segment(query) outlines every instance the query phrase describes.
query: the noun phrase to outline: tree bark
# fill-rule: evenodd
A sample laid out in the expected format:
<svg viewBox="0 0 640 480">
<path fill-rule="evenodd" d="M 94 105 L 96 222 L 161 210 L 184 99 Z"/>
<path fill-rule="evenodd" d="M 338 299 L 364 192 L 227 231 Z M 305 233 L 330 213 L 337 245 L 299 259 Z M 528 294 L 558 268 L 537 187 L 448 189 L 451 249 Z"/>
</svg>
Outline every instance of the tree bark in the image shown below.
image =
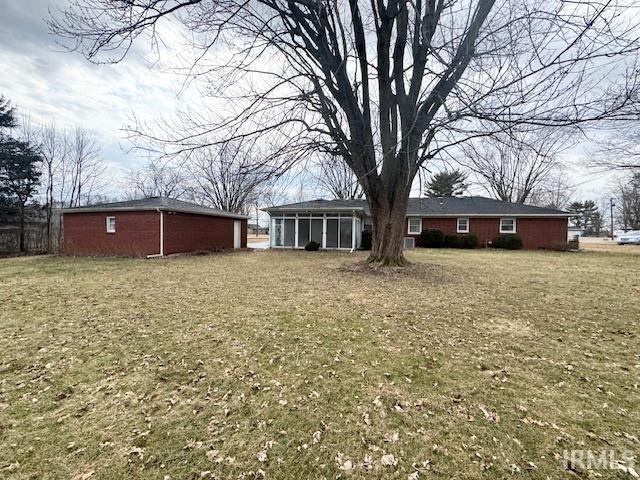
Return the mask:
<svg viewBox="0 0 640 480">
<path fill-rule="evenodd" d="M 402 192 L 391 202 L 387 200 L 379 201 L 375 198 L 369 200 L 373 229 L 372 249 L 367 262 L 372 265 L 389 266 L 403 266 L 408 264 L 403 253 L 406 214 L 407 210 L 409 192 Z"/>
<path fill-rule="evenodd" d="M 25 209 L 24 204 L 23 204 L 20 209 L 20 223 L 19 246 L 19 251 L 21 252 L 25 252 Z"/>
</svg>

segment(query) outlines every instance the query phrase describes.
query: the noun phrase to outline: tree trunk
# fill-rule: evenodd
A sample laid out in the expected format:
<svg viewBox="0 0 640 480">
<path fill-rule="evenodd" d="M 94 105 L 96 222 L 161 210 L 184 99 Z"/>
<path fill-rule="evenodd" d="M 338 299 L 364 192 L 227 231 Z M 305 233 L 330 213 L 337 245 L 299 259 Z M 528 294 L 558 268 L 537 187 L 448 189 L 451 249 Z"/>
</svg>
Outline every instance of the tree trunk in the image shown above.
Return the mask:
<svg viewBox="0 0 640 480">
<path fill-rule="evenodd" d="M 404 266 L 408 263 L 403 254 L 403 250 L 405 229 L 405 223 L 409 191 L 400 194 L 393 203 L 387 201 L 379 202 L 374 199 L 369 200 L 370 207 L 373 226 L 372 250 L 368 259 L 369 264 L 385 266 Z"/>
<path fill-rule="evenodd" d="M 25 209 L 23 204 L 20 209 L 20 222 L 19 245 L 19 251 L 21 252 L 25 252 Z"/>
</svg>

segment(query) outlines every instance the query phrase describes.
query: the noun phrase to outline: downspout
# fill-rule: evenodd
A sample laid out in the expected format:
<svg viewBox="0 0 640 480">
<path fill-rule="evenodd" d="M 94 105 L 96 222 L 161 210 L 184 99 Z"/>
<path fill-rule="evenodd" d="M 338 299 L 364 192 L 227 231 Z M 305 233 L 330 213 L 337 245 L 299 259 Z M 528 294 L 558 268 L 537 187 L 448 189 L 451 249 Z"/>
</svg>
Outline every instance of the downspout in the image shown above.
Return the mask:
<svg viewBox="0 0 640 480">
<path fill-rule="evenodd" d="M 353 211 L 352 214 L 352 247 L 349 253 L 353 253 L 356 249 L 356 237 L 357 239 L 356 224 L 355 211 Z"/>
<path fill-rule="evenodd" d="M 159 237 L 159 241 L 160 253 L 156 254 L 147 255 L 146 259 L 147 258 L 156 258 L 164 256 L 164 230 L 163 211 L 158 208 L 156 210 L 160 215 Z"/>
</svg>

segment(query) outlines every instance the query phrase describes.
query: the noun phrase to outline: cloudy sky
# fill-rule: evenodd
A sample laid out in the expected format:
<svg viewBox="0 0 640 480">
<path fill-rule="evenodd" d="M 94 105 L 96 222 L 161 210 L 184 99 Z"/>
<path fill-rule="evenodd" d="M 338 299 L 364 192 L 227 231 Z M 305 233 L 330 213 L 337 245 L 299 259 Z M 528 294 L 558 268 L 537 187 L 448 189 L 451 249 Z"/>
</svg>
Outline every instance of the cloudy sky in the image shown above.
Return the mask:
<svg viewBox="0 0 640 480">
<path fill-rule="evenodd" d="M 61 128 L 70 128 L 77 125 L 94 130 L 98 135 L 114 181 L 111 195 L 118 195 L 119 183 L 126 169 L 141 165 L 144 161 L 138 154 L 132 152 L 122 130 L 135 114 L 138 118 L 149 121 L 163 117 L 170 118 L 181 102 L 187 101 L 186 97 L 194 92 L 184 92 L 180 95 L 180 79 L 163 68 L 159 68 L 156 57 L 143 49 L 149 47 L 141 43 L 122 63 L 115 65 L 94 65 L 78 54 L 65 52 L 49 33 L 44 20 L 49 16 L 48 9 L 64 6 L 66 0 L 0 0 L 0 93 L 8 97 L 21 113 L 28 113 L 35 124 L 54 122 Z M 588 142 L 582 143 L 566 155 L 566 160 L 570 167 L 571 180 L 576 186 L 579 197 L 594 198 L 606 193 L 611 177 L 581 168 L 578 163 L 588 150 Z"/>
<path fill-rule="evenodd" d="M 121 129 L 130 122 L 133 114 L 152 119 L 171 114 L 177 106 L 179 82 L 177 78 L 152 66 L 139 49 L 119 65 L 93 65 L 78 54 L 65 52 L 49 33 L 45 23 L 49 8 L 64 5 L 65 0 L 0 0 L 0 72 L 0 93 L 11 100 L 21 114 L 28 114 L 35 124 L 54 122 L 61 128 L 80 126 L 96 131 L 114 175 L 120 175 L 122 170 L 142 163 L 142 159 L 131 151 Z"/>
</svg>

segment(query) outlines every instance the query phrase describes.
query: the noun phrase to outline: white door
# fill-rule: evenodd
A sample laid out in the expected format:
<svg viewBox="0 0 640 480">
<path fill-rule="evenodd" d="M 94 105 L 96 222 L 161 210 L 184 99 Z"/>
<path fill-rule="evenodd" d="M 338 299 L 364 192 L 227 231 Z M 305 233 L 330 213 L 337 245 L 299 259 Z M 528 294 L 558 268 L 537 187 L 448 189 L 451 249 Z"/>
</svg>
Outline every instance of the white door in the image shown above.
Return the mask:
<svg viewBox="0 0 640 480">
<path fill-rule="evenodd" d="M 241 222 L 239 221 L 234 221 L 234 249 L 238 249 L 241 248 Z"/>
</svg>

